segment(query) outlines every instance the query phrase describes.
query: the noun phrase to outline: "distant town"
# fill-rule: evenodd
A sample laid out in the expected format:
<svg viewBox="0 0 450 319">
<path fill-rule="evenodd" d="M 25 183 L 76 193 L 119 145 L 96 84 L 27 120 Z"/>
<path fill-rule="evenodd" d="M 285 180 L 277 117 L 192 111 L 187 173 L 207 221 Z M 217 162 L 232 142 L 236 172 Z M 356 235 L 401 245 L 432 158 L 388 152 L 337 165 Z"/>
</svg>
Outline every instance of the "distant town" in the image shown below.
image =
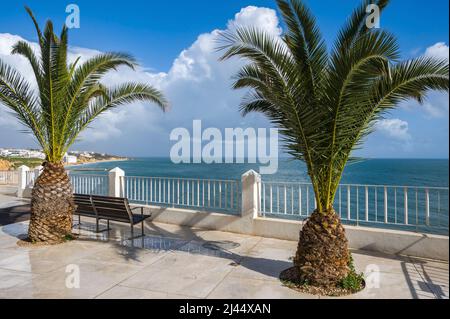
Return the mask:
<svg viewBox="0 0 450 319">
<path fill-rule="evenodd" d="M 0 148 L 0 160 L 3 166 L 7 165 L 11 168 L 15 168 L 19 165 L 23 165 L 39 163 L 45 159 L 45 154 L 40 150 L 34 149 Z M 69 165 L 74 165 L 81 164 L 98 162 L 102 161 L 125 160 L 126 158 L 105 153 L 100 153 L 89 151 L 70 151 L 65 154 L 63 160 L 64 164 Z M 9 165 L 5 163 L 9 161 Z"/>
</svg>

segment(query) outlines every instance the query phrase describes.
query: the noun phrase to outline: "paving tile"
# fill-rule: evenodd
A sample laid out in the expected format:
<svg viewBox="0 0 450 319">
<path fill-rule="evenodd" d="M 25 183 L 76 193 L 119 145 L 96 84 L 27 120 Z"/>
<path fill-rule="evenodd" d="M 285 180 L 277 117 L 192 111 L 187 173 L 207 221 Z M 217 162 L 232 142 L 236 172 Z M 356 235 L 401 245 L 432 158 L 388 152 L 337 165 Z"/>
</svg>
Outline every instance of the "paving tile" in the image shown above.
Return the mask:
<svg viewBox="0 0 450 319">
<path fill-rule="evenodd" d="M 21 247 L 17 245 L 18 238 L 27 234 L 27 222 L 0 227 L 0 298 L 164 298 L 183 298 L 187 297 L 210 298 L 317 298 L 317 296 L 305 295 L 283 286 L 278 278 L 280 272 L 292 266 L 292 258 L 297 247 L 297 242 L 234 234 L 225 232 L 201 230 L 158 223 L 146 225 L 147 236 L 130 240 L 126 239 L 127 226 L 112 225 L 116 230 L 95 235 L 88 226 L 81 230 L 81 239 L 55 246 L 35 247 Z M 357 250 L 353 254 L 356 269 L 365 273 L 367 287 L 364 291 L 344 298 L 449 298 L 449 263 L 408 257 L 401 257 Z M 80 288 L 67 288 L 66 281 L 70 273 L 66 272 L 66 265 L 77 265 L 80 270 Z"/>
<path fill-rule="evenodd" d="M 198 242 L 206 242 L 211 248 L 219 250 L 230 251 L 236 254 L 246 254 L 252 249 L 261 241 L 261 237 L 237 234 L 227 232 L 217 231 L 203 231 L 198 233 L 198 237 L 192 240 Z"/>
<path fill-rule="evenodd" d="M 40 248 L 42 249 L 37 249 L 32 252 L 28 251 L 23 251 L 16 249 L 0 249 L 0 268 L 5 269 L 26 272 L 37 274 L 49 272 L 60 267 L 65 264 L 60 261 L 56 261 L 49 259 L 42 258 L 39 254 L 44 252 L 48 248 Z"/>
<path fill-rule="evenodd" d="M 195 299 L 195 297 L 182 295 L 172 294 L 167 293 L 163 292 L 158 292 L 128 287 L 122 285 L 118 285 L 110 289 L 96 297 L 98 299 Z"/>
<path fill-rule="evenodd" d="M 229 260 L 210 256 L 196 255 L 180 252 L 171 252 L 151 265 L 146 267 L 138 273 L 122 283 L 125 286 L 175 294 L 188 295 L 203 298 L 207 296 L 232 268 L 229 264 Z"/>
<path fill-rule="evenodd" d="M 83 258 L 85 260 L 99 261 L 103 262 L 112 263 L 117 263 L 128 264 L 138 266 L 144 266 L 149 264 L 153 262 L 162 257 L 165 252 L 163 251 L 155 252 L 144 249 L 136 248 L 132 248 L 120 245 L 116 245 L 101 250 L 96 253 Z"/>
<path fill-rule="evenodd" d="M 239 278 L 248 278 L 266 280 L 278 281 L 280 273 L 287 268 L 292 267 L 293 263 L 292 258 L 295 253 L 296 243 L 282 240 L 262 238 L 258 244 L 245 254 L 244 258 L 240 261 L 240 265 L 235 268 L 230 275 L 231 276 Z"/>
<path fill-rule="evenodd" d="M 449 267 L 448 263 L 444 262 L 439 262 L 428 260 L 422 259 L 412 258 L 412 262 L 413 262 L 416 269 L 423 281 L 434 294 L 436 298 L 441 299 L 449 299 Z"/>
<path fill-rule="evenodd" d="M 318 297 L 307 294 L 303 294 L 282 285 L 281 282 L 268 281 L 245 278 L 239 278 L 228 276 L 208 295 L 208 298 L 219 299 L 276 299 L 280 298 L 287 299 L 317 299 Z"/>
<path fill-rule="evenodd" d="M 0 298 L 15 298 L 15 294 L 7 295 L 7 290 L 13 287 L 25 284 L 27 282 L 31 281 L 33 275 L 30 273 L 16 271 L 4 269 L 0 269 Z"/>
<path fill-rule="evenodd" d="M 363 272 L 375 270 L 388 273 L 395 273 L 402 274 L 406 272 L 414 270 L 414 265 L 408 257 L 397 256 L 371 252 L 353 251 L 352 254 L 354 262 L 355 267 L 358 272 Z"/>
<path fill-rule="evenodd" d="M 187 244 L 190 241 L 181 239 L 159 236 L 146 236 L 142 237 L 138 237 L 138 238 L 122 240 L 119 244 L 128 247 L 132 249 L 138 248 L 153 252 L 170 251 L 177 250 L 181 247 Z"/>
<path fill-rule="evenodd" d="M 49 273 L 41 275 L 33 275 L 31 280 L 25 282 L 0 291 L 0 296 L 19 298 L 92 298 L 113 287 L 126 278 L 135 273 L 139 268 L 135 266 L 112 263 L 105 263 L 82 260 L 73 265 L 79 266 L 79 275 L 80 283 L 79 288 L 75 287 L 71 288 L 67 286 L 67 282 L 74 283 L 71 279 L 74 272 L 66 272 L 66 267 L 63 267 Z"/>
</svg>

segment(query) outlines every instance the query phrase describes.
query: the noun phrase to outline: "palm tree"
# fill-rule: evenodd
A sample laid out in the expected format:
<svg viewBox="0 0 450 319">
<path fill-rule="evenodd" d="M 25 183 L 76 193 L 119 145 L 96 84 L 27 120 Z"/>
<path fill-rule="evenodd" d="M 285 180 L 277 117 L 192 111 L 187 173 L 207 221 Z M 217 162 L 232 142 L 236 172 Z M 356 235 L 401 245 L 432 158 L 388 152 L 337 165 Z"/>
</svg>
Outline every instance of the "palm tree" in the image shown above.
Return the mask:
<svg viewBox="0 0 450 319">
<path fill-rule="evenodd" d="M 282 134 L 288 152 L 294 157 L 305 162 L 314 190 L 317 207 L 302 228 L 294 263 L 301 281 L 320 286 L 334 286 L 349 273 L 349 251 L 344 229 L 338 216 L 333 209 L 334 198 L 346 163 L 351 159 L 351 152 L 360 145 L 380 118 L 401 102 L 413 98 L 421 103 L 429 90 L 449 91 L 449 71 L 448 62 L 430 57 L 421 57 L 407 61 L 399 61 L 400 56 L 396 39 L 393 35 L 380 29 L 367 29 L 366 24 L 366 6 L 373 1 L 365 1 L 354 11 L 340 31 L 329 53 L 314 18 L 308 8 L 299 0 L 276 0 L 287 30 L 279 38 L 253 27 L 239 27 L 221 34 L 218 50 L 223 50 L 222 61 L 238 55 L 249 62 L 236 75 L 233 89 L 250 88 L 241 105 L 243 115 L 252 112 L 260 112 L 266 115 Z M 389 0 L 379 0 L 375 2 L 382 12 L 388 4 Z"/>
<path fill-rule="evenodd" d="M 62 241 L 67 235 L 71 234 L 72 224 L 72 215 L 74 207 L 71 183 L 62 163 L 63 156 L 76 140 L 80 132 L 89 126 L 95 118 L 107 111 L 120 105 L 140 100 L 156 103 L 164 112 L 167 103 L 162 93 L 150 86 L 138 83 L 128 83 L 113 87 L 107 87 L 100 82 L 104 74 L 121 66 L 133 68 L 137 65 L 134 59 L 129 55 L 121 53 L 105 53 L 94 57 L 81 64 L 79 58 L 69 65 L 67 60 L 68 38 L 68 29 L 64 26 L 59 38 L 54 34 L 52 21 L 47 21 L 43 34 L 30 8 L 26 8 L 35 26 L 37 32 L 40 55 L 36 55 L 31 46 L 26 41 L 19 41 L 13 47 L 12 53 L 22 55 L 30 63 L 35 77 L 37 90 L 15 69 L 0 60 L 0 101 L 9 108 L 24 126 L 33 134 L 46 156 L 42 173 L 36 181 L 32 191 L 31 210 L 31 217 L 28 234 L 31 241 L 53 243 Z"/>
</svg>

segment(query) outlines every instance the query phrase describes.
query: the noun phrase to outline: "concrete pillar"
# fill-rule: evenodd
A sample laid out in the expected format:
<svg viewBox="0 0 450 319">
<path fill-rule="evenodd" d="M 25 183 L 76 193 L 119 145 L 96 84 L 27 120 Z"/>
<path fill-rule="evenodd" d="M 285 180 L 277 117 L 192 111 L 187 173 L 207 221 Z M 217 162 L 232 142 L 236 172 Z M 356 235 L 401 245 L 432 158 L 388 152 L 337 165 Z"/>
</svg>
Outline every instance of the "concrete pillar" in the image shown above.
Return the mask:
<svg viewBox="0 0 450 319">
<path fill-rule="evenodd" d="M 27 186 L 27 172 L 31 171 L 29 170 L 31 169 L 27 166 L 23 165 L 18 168 L 18 184 L 17 197 L 23 197 L 23 194 Z"/>
<path fill-rule="evenodd" d="M 33 171 L 34 175 L 34 180 L 35 182 L 38 177 L 39 177 L 43 170 L 43 166 L 39 166 L 35 167 Z M 33 187 L 33 185 L 29 185 L 27 186 Z"/>
<path fill-rule="evenodd" d="M 125 192 L 124 191 L 124 182 L 123 177 L 125 176 L 125 172 L 121 169 L 117 167 L 109 171 L 109 196 L 114 197 L 124 197 Z"/>
<path fill-rule="evenodd" d="M 241 213 L 242 217 L 249 217 L 252 219 L 258 217 L 258 213 L 260 208 L 260 201 L 261 177 L 258 173 L 253 170 L 249 170 L 241 176 L 242 186 L 242 190 Z"/>
</svg>

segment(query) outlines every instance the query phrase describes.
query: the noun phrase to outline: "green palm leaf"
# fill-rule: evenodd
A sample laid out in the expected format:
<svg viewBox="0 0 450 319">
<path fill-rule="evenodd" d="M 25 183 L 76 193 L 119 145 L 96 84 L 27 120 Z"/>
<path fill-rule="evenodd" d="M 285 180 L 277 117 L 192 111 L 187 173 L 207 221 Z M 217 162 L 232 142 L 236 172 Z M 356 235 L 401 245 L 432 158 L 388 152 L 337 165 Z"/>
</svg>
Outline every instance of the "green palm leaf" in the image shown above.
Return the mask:
<svg viewBox="0 0 450 319">
<path fill-rule="evenodd" d="M 137 65 L 133 57 L 123 53 L 105 53 L 94 57 L 81 64 L 78 57 L 73 64 L 68 64 L 67 58 L 68 42 L 68 29 L 64 26 L 59 37 L 54 34 L 52 21 L 48 21 L 42 32 L 31 10 L 26 8 L 35 26 L 39 41 L 40 55 L 36 54 L 28 43 L 24 41 L 20 41 L 13 46 L 12 53 L 24 56 L 31 65 L 38 87 L 38 91 L 34 92 L 31 85 L 13 68 L 0 60 L 0 102 L 9 108 L 21 122 L 26 127 L 33 133 L 46 155 L 48 162 L 59 162 L 67 150 L 76 140 L 80 132 L 88 126 L 96 117 L 112 108 L 137 101 L 156 103 L 164 112 L 167 108 L 168 104 L 162 93 L 156 89 L 148 85 L 137 83 L 127 83 L 114 88 L 109 88 L 100 82 L 105 74 L 122 66 L 133 68 Z"/>
<path fill-rule="evenodd" d="M 291 155 L 306 162 L 308 173 L 312 181 L 319 211 L 331 211 L 336 191 L 346 164 L 351 158 L 352 151 L 361 145 L 364 139 L 373 129 L 373 125 L 400 102 L 412 98 L 422 102 L 427 92 L 431 90 L 449 91 L 448 61 L 424 57 L 404 62 L 399 62 L 400 55 L 396 38 L 387 31 L 366 28 L 366 8 L 372 1 L 363 1 L 339 32 L 332 50 L 328 53 L 316 22 L 308 8 L 299 0 L 277 0 L 278 5 L 287 30 L 279 39 L 253 27 L 237 27 L 235 31 L 222 33 L 218 49 L 225 51 L 221 59 L 228 59 L 236 56 L 244 58 L 249 62 L 234 77 L 234 89 L 251 89 L 241 102 L 242 115 L 252 112 L 264 113 L 276 127 L 280 128 L 286 148 Z M 377 0 L 376 3 L 382 11 L 388 6 L 389 0 Z"/>
</svg>

